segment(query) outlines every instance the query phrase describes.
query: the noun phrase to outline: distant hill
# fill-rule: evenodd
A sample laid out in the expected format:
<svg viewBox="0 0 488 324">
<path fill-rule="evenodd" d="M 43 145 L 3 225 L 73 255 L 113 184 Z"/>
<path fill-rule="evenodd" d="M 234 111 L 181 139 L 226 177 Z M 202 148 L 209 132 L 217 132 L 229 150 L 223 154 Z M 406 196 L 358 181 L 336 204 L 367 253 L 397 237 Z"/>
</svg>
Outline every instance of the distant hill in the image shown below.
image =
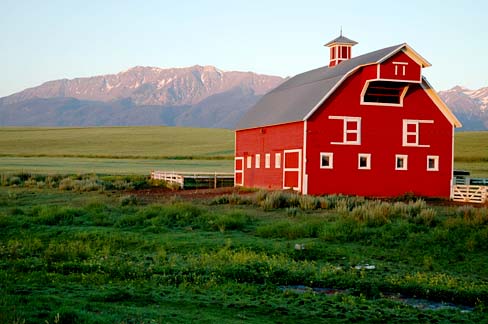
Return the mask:
<svg viewBox="0 0 488 324">
<path fill-rule="evenodd" d="M 43 84 L 0 99 L 0 125 L 50 126 L 151 125 L 184 126 L 232 128 L 245 111 L 254 105 L 262 95 L 279 85 L 285 79 L 275 76 L 262 75 L 250 72 L 222 71 L 212 66 L 196 66 L 191 67 L 163 69 L 154 67 L 135 67 L 117 74 L 91 77 L 50 81 Z"/>
<path fill-rule="evenodd" d="M 440 96 L 461 122 L 463 126 L 460 130 L 464 131 L 473 130 L 488 130 L 488 87 L 477 89 L 479 90 L 471 90 L 460 86 L 456 86 L 448 90 L 439 92 Z"/>
</svg>

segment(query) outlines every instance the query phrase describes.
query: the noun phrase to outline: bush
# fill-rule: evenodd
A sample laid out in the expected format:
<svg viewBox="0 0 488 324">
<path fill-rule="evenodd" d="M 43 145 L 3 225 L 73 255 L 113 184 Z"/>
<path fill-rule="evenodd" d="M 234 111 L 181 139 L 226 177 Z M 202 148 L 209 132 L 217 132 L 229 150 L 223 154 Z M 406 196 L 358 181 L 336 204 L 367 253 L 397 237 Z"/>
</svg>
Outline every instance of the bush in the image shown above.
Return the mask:
<svg viewBox="0 0 488 324">
<path fill-rule="evenodd" d="M 251 222 L 251 218 L 247 215 L 239 211 L 235 211 L 228 214 L 218 215 L 214 222 L 218 229 L 222 232 L 226 230 L 242 230 L 245 226 Z"/>
</svg>

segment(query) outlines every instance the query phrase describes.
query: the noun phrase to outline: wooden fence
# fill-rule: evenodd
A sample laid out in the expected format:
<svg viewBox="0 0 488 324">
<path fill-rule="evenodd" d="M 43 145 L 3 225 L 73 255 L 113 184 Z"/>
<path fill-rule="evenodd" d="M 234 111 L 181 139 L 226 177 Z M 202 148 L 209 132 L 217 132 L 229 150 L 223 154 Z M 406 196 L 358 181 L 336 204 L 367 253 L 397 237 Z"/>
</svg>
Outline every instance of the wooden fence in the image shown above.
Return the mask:
<svg viewBox="0 0 488 324">
<path fill-rule="evenodd" d="M 461 202 L 480 203 L 484 203 L 488 202 L 488 186 L 466 185 L 453 185 L 453 196 L 451 200 Z"/>
<path fill-rule="evenodd" d="M 178 185 L 182 189 L 212 188 L 226 187 L 230 187 L 234 186 L 234 173 L 203 172 L 186 172 L 164 171 L 151 171 L 151 179 L 161 180 Z"/>
</svg>

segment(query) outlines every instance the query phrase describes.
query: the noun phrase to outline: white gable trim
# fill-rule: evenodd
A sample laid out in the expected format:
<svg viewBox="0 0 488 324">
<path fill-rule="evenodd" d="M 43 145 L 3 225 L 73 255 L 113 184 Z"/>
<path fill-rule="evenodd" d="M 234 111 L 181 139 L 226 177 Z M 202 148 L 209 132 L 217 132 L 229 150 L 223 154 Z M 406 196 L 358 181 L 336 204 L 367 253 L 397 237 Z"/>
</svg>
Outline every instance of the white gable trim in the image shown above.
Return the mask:
<svg viewBox="0 0 488 324">
<path fill-rule="evenodd" d="M 448 107 L 442 100 L 426 79 L 424 76 L 422 84 L 421 82 L 421 86 L 430 98 L 436 105 L 442 113 L 455 128 L 459 128 L 463 126 L 461 123 L 452 112 Z"/>
</svg>

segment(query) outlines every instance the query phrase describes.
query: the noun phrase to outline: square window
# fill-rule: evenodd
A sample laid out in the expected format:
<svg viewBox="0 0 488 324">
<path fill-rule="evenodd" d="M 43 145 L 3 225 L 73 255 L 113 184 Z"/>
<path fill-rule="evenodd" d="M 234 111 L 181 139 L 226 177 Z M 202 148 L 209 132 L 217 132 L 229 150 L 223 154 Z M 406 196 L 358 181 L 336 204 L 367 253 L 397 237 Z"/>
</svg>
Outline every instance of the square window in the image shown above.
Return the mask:
<svg viewBox="0 0 488 324">
<path fill-rule="evenodd" d="M 255 159 L 255 166 L 256 170 L 258 168 L 260 168 L 260 154 L 256 154 Z"/>
<path fill-rule="evenodd" d="M 408 166 L 408 156 L 406 155 L 396 155 L 396 159 L 395 170 L 407 170 Z"/>
<path fill-rule="evenodd" d="M 248 169 L 252 168 L 252 156 L 247 156 L 247 167 Z"/>
<path fill-rule="evenodd" d="M 348 145 L 361 145 L 361 117 L 337 116 L 329 116 L 329 119 L 338 120 L 342 120 L 343 124 L 343 128 L 342 141 L 340 142 L 331 142 L 331 144 Z"/>
<path fill-rule="evenodd" d="M 268 153 L 266 154 L 265 155 L 265 168 L 270 168 L 271 160 L 270 162 L 271 156 L 272 155 Z"/>
<path fill-rule="evenodd" d="M 333 167 L 333 153 L 320 153 L 320 168 L 325 169 L 332 169 Z"/>
<path fill-rule="evenodd" d="M 439 171 L 439 156 L 427 156 L 427 171 Z"/>
<path fill-rule="evenodd" d="M 358 169 L 368 170 L 371 169 L 371 154 L 359 154 L 358 157 Z"/>
<path fill-rule="evenodd" d="M 281 168 L 281 153 L 275 153 L 275 168 Z"/>
</svg>

